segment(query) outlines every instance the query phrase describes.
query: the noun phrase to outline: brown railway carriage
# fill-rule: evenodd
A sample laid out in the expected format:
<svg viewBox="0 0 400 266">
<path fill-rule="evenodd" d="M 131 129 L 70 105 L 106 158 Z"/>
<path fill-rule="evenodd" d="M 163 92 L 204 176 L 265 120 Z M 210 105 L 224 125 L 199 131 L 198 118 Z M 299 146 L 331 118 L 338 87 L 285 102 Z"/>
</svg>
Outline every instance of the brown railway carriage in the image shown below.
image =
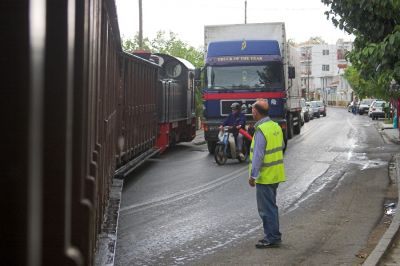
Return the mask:
<svg viewBox="0 0 400 266">
<path fill-rule="evenodd" d="M 186 71 L 181 80 L 168 77 L 159 79 L 159 73 L 167 71 L 165 66 L 122 52 L 114 0 L 3 0 L 0 5 L 2 25 L 9 30 L 3 34 L 3 51 L 0 62 L 4 68 L 2 83 L 2 139 L 2 186 L 6 192 L 2 194 L 2 210 L 5 215 L 2 220 L 2 264 L 7 265 L 92 265 L 111 184 L 116 170 L 129 166 L 132 161 L 143 159 L 175 142 L 191 140 L 194 136 L 194 118 L 193 75 L 191 67 L 183 61 L 178 61 Z M 175 61 L 171 58 L 164 57 L 165 61 Z M 177 96 L 181 97 L 177 106 Z"/>
</svg>

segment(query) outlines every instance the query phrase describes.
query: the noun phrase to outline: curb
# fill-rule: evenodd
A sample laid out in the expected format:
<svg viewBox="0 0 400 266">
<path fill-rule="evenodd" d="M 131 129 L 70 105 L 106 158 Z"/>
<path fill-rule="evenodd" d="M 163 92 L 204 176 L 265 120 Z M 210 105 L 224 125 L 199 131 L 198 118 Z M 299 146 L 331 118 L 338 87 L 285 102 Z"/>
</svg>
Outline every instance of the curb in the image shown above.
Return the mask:
<svg viewBox="0 0 400 266">
<path fill-rule="evenodd" d="M 400 139 L 398 138 L 394 138 L 385 132 L 387 132 L 387 130 L 396 130 L 398 131 L 400 129 L 396 129 L 391 125 L 385 124 L 381 122 L 378 127 L 378 130 L 385 135 L 386 139 L 392 143 L 396 144 L 400 144 Z"/>
<path fill-rule="evenodd" d="M 196 136 L 194 140 L 191 142 L 195 145 L 201 145 L 206 144 L 206 142 L 204 138 L 204 133 L 203 129 L 198 129 L 200 130 L 196 130 Z"/>
<path fill-rule="evenodd" d="M 194 142 L 194 145 L 201 145 L 206 144 L 206 143 L 205 139 L 204 141 L 200 141 Z"/>
<path fill-rule="evenodd" d="M 110 196 L 105 210 L 104 219 L 99 237 L 98 243 L 98 247 L 97 251 L 95 255 L 95 266 L 113 266 L 115 262 L 115 256 L 117 240 L 119 212 L 121 200 L 123 184 L 123 179 L 113 178 L 113 182 L 110 191 Z"/>
<path fill-rule="evenodd" d="M 398 207 L 396 213 L 389 227 L 384 234 L 377 245 L 367 258 L 362 265 L 369 266 L 373 266 L 378 265 L 384 256 L 389 251 L 389 247 L 391 246 L 400 227 L 400 217 L 399 210 Z M 396 165 L 396 178 L 397 186 L 399 186 L 400 176 L 400 168 L 399 170 L 400 162 L 400 158 L 397 154 L 395 157 Z M 400 198 L 400 189 L 398 189 L 398 202 Z"/>
</svg>

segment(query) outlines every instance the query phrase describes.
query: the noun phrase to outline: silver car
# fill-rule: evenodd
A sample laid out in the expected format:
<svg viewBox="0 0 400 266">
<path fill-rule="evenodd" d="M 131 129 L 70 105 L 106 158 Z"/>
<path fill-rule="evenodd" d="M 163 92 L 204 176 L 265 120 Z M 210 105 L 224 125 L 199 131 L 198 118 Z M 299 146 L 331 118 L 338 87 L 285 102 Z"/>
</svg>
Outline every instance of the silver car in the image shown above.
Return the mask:
<svg viewBox="0 0 400 266">
<path fill-rule="evenodd" d="M 309 120 L 313 120 L 314 118 L 314 109 L 312 107 L 310 102 L 306 102 L 306 106 L 308 115 L 309 116 Z"/>
<path fill-rule="evenodd" d="M 313 112 L 313 116 L 319 118 L 320 118 L 321 113 L 320 112 L 320 107 L 317 101 L 311 101 L 310 104 L 311 109 L 312 107 Z"/>
</svg>

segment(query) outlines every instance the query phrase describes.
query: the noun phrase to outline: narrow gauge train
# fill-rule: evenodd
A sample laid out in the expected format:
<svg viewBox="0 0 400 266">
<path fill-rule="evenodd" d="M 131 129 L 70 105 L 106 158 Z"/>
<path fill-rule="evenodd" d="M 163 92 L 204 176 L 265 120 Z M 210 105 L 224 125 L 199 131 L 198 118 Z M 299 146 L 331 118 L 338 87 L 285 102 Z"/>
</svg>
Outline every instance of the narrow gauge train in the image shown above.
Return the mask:
<svg viewBox="0 0 400 266">
<path fill-rule="evenodd" d="M 8 130 L 2 130 L 2 156 L 3 167 L 2 184 L 4 188 L 2 211 L 7 216 L 2 222 L 3 247 L 2 265 L 94 265 L 96 251 L 100 250 L 100 237 L 116 230 L 102 227 L 104 220 L 117 218 L 105 207 L 110 203 L 119 204 L 119 200 L 112 200 L 113 188 L 123 182 L 113 179 L 116 173 L 124 175 L 133 167 L 156 152 L 162 152 L 169 146 L 181 141 L 189 141 L 194 137 L 195 131 L 193 85 L 193 66 L 185 61 L 165 55 L 153 55 L 153 62 L 122 51 L 115 0 L 86 0 L 77 1 L 7 1 L 0 10 L 3 26 L 13 29 L 4 33 L 5 45 L 1 63 L 6 66 L 2 81 L 3 116 L 2 124 Z M 114 246 L 106 246 L 107 250 L 112 250 Z"/>
<path fill-rule="evenodd" d="M 130 125 L 131 129 L 120 135 L 118 142 L 118 146 L 120 150 L 118 157 L 116 176 L 122 177 L 128 174 L 148 158 L 157 153 L 162 153 L 169 147 L 174 146 L 180 142 L 188 142 L 194 139 L 196 129 L 195 108 L 194 85 L 194 66 L 188 61 L 184 59 L 161 53 L 151 54 L 140 52 L 134 54 L 140 57 L 147 59 L 151 62 L 157 64 L 159 68 L 157 81 L 156 92 L 145 91 L 146 87 L 134 86 L 135 92 L 126 93 L 125 95 L 132 98 L 125 102 L 125 110 L 132 110 L 133 117 L 129 120 L 138 121 Z M 156 114 L 157 122 L 154 124 L 154 117 L 143 117 L 144 112 L 137 110 L 150 108 Z M 134 140 L 129 147 L 124 147 L 126 144 L 126 139 Z M 157 108 L 153 109 L 153 105 L 147 103 L 154 100 Z M 135 101 L 134 105 L 129 104 L 130 100 Z M 135 148 L 138 152 L 131 153 Z M 130 86 L 124 86 L 124 88 L 130 88 Z M 139 147 L 145 147 L 141 149 L 136 149 Z M 149 146 L 148 143 L 154 143 Z"/>
</svg>

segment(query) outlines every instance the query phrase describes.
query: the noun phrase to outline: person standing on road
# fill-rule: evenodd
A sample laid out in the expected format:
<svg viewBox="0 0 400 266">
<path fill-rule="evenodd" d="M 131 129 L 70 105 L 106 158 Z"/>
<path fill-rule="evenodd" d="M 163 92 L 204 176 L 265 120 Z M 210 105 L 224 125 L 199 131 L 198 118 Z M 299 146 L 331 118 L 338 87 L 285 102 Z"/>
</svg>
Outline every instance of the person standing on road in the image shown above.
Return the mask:
<svg viewBox="0 0 400 266">
<path fill-rule="evenodd" d="M 257 99 L 252 108 L 252 115 L 257 122 L 255 125 L 255 133 L 251 145 L 250 151 L 249 174 L 248 182 L 251 187 L 256 187 L 256 195 L 258 211 L 263 223 L 264 233 L 264 238 L 260 240 L 255 244 L 256 248 L 266 248 L 279 246 L 281 242 L 281 234 L 279 230 L 279 225 L 278 208 L 276 201 L 277 190 L 279 183 L 286 181 L 283 160 L 283 147 L 284 143 L 282 130 L 280 126 L 269 118 L 268 113 L 269 106 L 267 101 L 261 99 Z"/>
</svg>

